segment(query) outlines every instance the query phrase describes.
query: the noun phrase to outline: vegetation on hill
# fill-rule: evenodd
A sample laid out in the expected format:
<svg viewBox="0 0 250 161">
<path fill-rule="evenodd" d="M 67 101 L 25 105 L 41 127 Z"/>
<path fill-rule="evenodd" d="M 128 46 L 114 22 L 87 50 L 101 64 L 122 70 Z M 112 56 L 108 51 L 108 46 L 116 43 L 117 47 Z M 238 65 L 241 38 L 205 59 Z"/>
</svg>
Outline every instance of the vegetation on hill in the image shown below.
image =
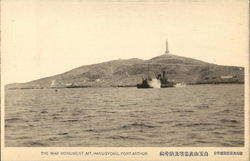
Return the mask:
<svg viewBox="0 0 250 161">
<path fill-rule="evenodd" d="M 166 54 L 147 60 L 143 60 L 135 58 L 126 60 L 120 59 L 97 64 L 82 66 L 61 74 L 25 83 L 18 83 L 7 85 L 7 88 L 43 88 L 78 87 L 86 87 L 90 86 L 97 87 L 120 86 L 134 86 L 141 81 L 141 77 L 147 77 L 148 75 L 153 78 L 158 74 L 166 71 L 169 79 L 173 80 L 177 83 L 181 82 L 189 84 L 200 84 L 223 83 L 244 83 L 244 67 L 224 66 L 207 63 L 199 60 L 178 56 L 170 54 Z"/>
</svg>

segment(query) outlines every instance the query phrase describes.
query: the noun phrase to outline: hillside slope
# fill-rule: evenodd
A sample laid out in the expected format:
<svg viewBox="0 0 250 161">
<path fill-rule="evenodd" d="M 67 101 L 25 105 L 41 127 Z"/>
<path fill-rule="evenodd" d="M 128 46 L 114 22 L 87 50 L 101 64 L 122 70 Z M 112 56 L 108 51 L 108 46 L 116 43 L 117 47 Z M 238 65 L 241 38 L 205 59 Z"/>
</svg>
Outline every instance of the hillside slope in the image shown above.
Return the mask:
<svg viewBox="0 0 250 161">
<path fill-rule="evenodd" d="M 97 64 L 82 66 L 61 74 L 25 83 L 18 83 L 7 85 L 7 88 L 38 88 L 65 87 L 74 85 L 75 86 L 91 86 L 95 87 L 116 86 L 133 86 L 140 82 L 142 77 L 147 77 L 148 74 L 153 78 L 158 74 L 164 71 L 166 71 L 169 79 L 177 82 L 184 82 L 190 84 L 213 83 L 244 83 L 244 67 L 222 66 L 208 63 L 198 60 L 174 55 L 170 54 L 165 54 L 148 60 L 143 60 L 135 58 L 126 60 L 120 59 Z"/>
</svg>

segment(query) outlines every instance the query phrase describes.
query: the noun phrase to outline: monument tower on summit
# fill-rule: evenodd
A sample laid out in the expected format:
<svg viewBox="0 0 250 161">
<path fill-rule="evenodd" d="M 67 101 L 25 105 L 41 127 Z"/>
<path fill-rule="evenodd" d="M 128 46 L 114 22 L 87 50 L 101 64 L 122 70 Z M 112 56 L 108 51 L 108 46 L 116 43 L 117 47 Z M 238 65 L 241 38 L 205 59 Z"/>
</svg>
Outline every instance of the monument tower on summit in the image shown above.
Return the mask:
<svg viewBox="0 0 250 161">
<path fill-rule="evenodd" d="M 168 41 L 166 39 L 166 49 L 165 54 L 168 54 L 169 53 L 168 46 Z"/>
</svg>

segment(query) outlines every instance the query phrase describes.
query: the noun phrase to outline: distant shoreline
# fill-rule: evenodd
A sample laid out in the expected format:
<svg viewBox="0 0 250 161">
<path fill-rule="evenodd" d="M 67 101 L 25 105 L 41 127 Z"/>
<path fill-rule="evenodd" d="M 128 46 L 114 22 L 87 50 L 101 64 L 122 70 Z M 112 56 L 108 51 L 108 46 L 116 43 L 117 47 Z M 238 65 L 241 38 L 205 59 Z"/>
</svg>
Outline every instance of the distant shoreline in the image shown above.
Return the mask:
<svg viewBox="0 0 250 161">
<path fill-rule="evenodd" d="M 73 87 L 74 88 L 134 88 L 138 86 L 134 85 L 112 85 L 110 86 L 85 86 Z M 244 86 L 244 82 L 222 82 L 224 83 L 220 82 L 209 83 L 205 83 L 199 82 L 201 83 L 187 83 L 186 85 L 190 86 L 201 85 L 221 85 L 232 84 L 230 85 L 239 84 L 243 84 Z M 35 87 L 37 88 L 31 87 L 24 87 L 22 88 L 5 88 L 8 90 L 17 90 L 34 89 L 57 89 L 72 88 L 72 87 L 55 87 L 49 88 L 39 87 L 41 88 Z"/>
</svg>

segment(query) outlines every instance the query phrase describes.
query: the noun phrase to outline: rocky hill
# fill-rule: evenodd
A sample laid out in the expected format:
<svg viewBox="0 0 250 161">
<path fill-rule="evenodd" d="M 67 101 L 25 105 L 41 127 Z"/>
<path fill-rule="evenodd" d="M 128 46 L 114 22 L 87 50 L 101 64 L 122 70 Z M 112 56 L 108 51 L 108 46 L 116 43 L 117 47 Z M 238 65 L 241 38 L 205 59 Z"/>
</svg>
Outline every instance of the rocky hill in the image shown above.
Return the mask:
<svg viewBox="0 0 250 161">
<path fill-rule="evenodd" d="M 131 59 L 124 60 L 120 59 L 97 64 L 82 66 L 61 74 L 25 83 L 20 83 L 10 84 L 5 87 L 10 88 L 48 88 L 79 87 L 85 87 L 89 86 L 94 87 L 123 86 L 134 86 L 141 81 L 141 77 L 147 77 L 148 75 L 153 78 L 158 74 L 164 71 L 166 71 L 169 79 L 177 82 L 183 82 L 189 84 L 199 84 L 222 83 L 244 83 L 244 67 L 224 66 L 207 63 L 202 61 L 185 57 L 178 56 L 170 54 L 165 54 L 160 56 L 153 58 L 149 60 L 143 60 L 135 58 Z"/>
</svg>

